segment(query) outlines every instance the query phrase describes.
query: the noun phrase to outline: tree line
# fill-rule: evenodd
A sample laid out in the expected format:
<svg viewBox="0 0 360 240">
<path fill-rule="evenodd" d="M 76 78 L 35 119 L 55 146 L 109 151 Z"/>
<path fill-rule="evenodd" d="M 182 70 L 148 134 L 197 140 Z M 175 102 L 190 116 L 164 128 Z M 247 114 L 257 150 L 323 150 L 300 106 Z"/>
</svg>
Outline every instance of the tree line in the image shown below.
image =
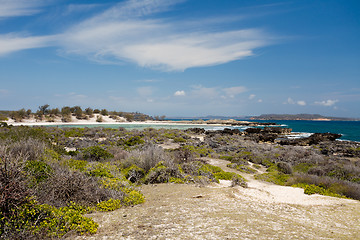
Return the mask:
<svg viewBox="0 0 360 240">
<path fill-rule="evenodd" d="M 94 109 L 90 107 L 83 109 L 79 106 L 65 106 L 60 109 L 58 108 L 50 108 L 50 104 L 46 104 L 38 107 L 38 111 L 34 112 L 30 109 L 27 110 L 23 108 L 19 110 L 15 111 L 2 111 L 1 113 L 0 120 L 4 121 L 10 118 L 17 122 L 21 122 L 25 119 L 35 118 L 36 120 L 43 121 L 54 122 L 56 118 L 61 118 L 61 122 L 71 122 L 73 116 L 80 120 L 82 119 L 85 120 L 92 118 L 97 114 L 97 122 L 103 122 L 103 116 L 108 116 L 113 119 L 118 120 L 116 119 L 124 118 L 128 121 L 135 121 L 158 120 L 164 120 L 166 115 L 152 117 L 143 113 L 135 112 L 110 111 L 106 109 Z"/>
</svg>

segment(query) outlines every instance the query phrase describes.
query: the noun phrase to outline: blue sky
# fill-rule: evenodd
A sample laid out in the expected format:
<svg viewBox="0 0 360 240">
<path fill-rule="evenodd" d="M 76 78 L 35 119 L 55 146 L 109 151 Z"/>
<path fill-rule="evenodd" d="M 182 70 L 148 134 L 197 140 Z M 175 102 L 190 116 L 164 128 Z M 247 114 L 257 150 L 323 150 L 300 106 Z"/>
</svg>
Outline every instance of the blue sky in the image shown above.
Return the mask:
<svg viewBox="0 0 360 240">
<path fill-rule="evenodd" d="M 137 111 L 152 115 L 181 116 L 203 116 L 210 115 L 243 116 L 271 113 L 316 113 L 328 116 L 360 117 L 360 0 L 295 0 L 291 1 L 251 0 L 133 0 L 122 1 L 101 0 L 0 0 L 0 110 L 17 110 L 21 108 L 36 110 L 40 105 L 49 104 L 51 108 L 75 105 L 121 111 Z"/>
</svg>

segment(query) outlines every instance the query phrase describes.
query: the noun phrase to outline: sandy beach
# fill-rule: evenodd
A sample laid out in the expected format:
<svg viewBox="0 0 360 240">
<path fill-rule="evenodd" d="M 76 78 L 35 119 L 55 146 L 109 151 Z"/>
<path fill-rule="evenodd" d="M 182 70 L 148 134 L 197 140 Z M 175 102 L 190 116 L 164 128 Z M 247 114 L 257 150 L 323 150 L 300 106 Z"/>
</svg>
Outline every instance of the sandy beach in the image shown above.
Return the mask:
<svg viewBox="0 0 360 240">
<path fill-rule="evenodd" d="M 5 121 L 8 125 L 17 126 L 47 126 L 70 125 L 100 125 L 98 126 L 107 125 L 112 125 L 116 124 L 127 125 L 184 125 L 188 124 L 192 125 L 209 126 L 227 126 L 226 121 L 222 121 L 225 123 L 215 123 L 220 120 L 206 122 L 201 120 L 195 121 L 166 121 L 168 120 L 160 121 L 151 120 L 141 121 L 127 121 L 124 117 L 119 117 L 116 119 L 110 118 L 109 116 L 105 116 L 98 114 L 94 114 L 94 116 L 88 119 L 78 119 L 73 115 L 70 122 L 63 122 L 60 117 L 55 118 L 54 121 L 49 122 L 45 120 L 40 121 L 34 118 L 24 119 L 20 122 L 16 122 L 15 120 L 11 119 Z M 98 122 L 97 119 L 98 115 L 102 117 L 102 122 Z M 231 122 L 232 120 L 227 121 Z"/>
</svg>

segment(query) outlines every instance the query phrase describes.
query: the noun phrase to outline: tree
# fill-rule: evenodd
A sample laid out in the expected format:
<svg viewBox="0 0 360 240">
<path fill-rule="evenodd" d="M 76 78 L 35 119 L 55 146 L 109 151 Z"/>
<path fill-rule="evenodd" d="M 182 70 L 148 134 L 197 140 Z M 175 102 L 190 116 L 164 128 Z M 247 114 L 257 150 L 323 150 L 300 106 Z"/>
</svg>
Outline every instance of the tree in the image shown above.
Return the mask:
<svg viewBox="0 0 360 240">
<path fill-rule="evenodd" d="M 29 118 L 32 113 L 32 110 L 30 109 L 29 108 L 26 112 L 27 117 Z"/>
<path fill-rule="evenodd" d="M 101 115 L 106 116 L 108 115 L 108 113 L 107 109 L 102 109 L 101 111 Z"/>
<path fill-rule="evenodd" d="M 132 122 L 134 119 L 134 115 L 130 113 L 129 113 L 125 115 L 126 120 L 130 122 Z"/>
<path fill-rule="evenodd" d="M 54 109 L 49 110 L 50 115 L 57 116 L 55 115 L 59 115 L 60 111 L 58 108 L 54 108 Z"/>
<path fill-rule="evenodd" d="M 82 119 L 83 115 L 83 112 L 80 106 L 75 106 L 74 109 L 74 113 L 77 119 Z"/>
<path fill-rule="evenodd" d="M 71 111 L 69 106 L 66 106 L 61 109 L 61 113 L 63 116 L 67 116 L 71 114 Z"/>
<path fill-rule="evenodd" d="M 92 108 L 89 107 L 85 109 L 85 114 L 90 116 L 91 118 L 93 116 L 93 112 L 94 112 Z"/>
<path fill-rule="evenodd" d="M 45 104 L 45 105 L 37 107 L 39 108 L 39 114 L 45 115 L 46 114 L 49 112 L 48 108 L 50 105 L 49 104 Z"/>
<path fill-rule="evenodd" d="M 71 122 L 71 112 L 70 107 L 66 106 L 61 109 L 62 119 L 63 122 Z"/>
</svg>

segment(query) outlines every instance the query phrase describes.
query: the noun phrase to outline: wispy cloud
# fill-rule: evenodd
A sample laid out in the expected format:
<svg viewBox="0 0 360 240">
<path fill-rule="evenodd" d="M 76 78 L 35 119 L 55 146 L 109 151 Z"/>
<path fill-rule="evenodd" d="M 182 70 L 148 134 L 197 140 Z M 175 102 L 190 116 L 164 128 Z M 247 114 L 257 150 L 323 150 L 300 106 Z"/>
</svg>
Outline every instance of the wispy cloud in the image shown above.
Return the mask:
<svg viewBox="0 0 360 240">
<path fill-rule="evenodd" d="M 307 105 L 306 101 L 302 100 L 296 101 L 289 97 L 286 102 L 283 103 L 286 104 L 295 104 L 301 106 L 305 106 Z"/>
<path fill-rule="evenodd" d="M 322 106 L 327 106 L 329 107 L 334 105 L 338 102 L 340 101 L 336 100 L 332 100 L 328 99 L 330 100 L 318 101 L 317 100 L 314 104 Z"/>
<path fill-rule="evenodd" d="M 165 71 L 183 71 L 189 68 L 217 65 L 245 58 L 254 55 L 254 50 L 271 44 L 274 38 L 267 34 L 263 30 L 254 28 L 247 29 L 213 30 L 211 21 L 206 18 L 195 19 L 203 24 L 201 28 L 184 28 L 183 24 L 189 24 L 187 19 L 174 19 L 161 17 L 158 13 L 169 11 L 178 4 L 186 0 L 129 0 L 114 5 L 108 9 L 81 22 L 74 24 L 63 32 L 53 36 L 36 36 L 24 37 L 5 35 L 0 35 L 0 55 L 8 54 L 16 51 L 33 48 L 45 47 L 51 45 L 63 49 L 62 53 L 79 55 L 84 56 L 91 60 L 106 64 L 111 63 L 117 64 L 127 62 L 134 63 L 142 67 Z M 0 11 L 0 16 L 13 16 L 28 15 L 37 13 L 46 0 L 0 0 L 3 6 Z M 97 5 L 70 5 L 67 11 L 74 11 L 88 9 L 95 11 Z M 222 28 L 218 26 L 217 29 L 228 29 L 227 25 Z M 229 20 L 217 24 L 226 24 Z M 104 5 L 98 8 L 103 9 Z"/>
<path fill-rule="evenodd" d="M 243 86 L 234 86 L 236 87 L 224 88 L 223 91 L 225 92 L 228 97 L 233 98 L 237 95 L 243 93 L 247 91 L 247 88 Z"/>
<path fill-rule="evenodd" d="M 44 5 L 45 1 L 43 0 L 0 0 L 0 18 L 22 16 L 26 16 L 33 15 L 39 12 L 40 12 L 40 7 Z"/>
<path fill-rule="evenodd" d="M 54 36 L 42 36 L 34 37 L 30 36 L 30 37 L 18 35 L 19 34 L 8 34 L 4 35 L 0 35 L 0 56 L 1 56 L 12 53 L 17 51 L 36 48 L 40 48 L 53 45 L 53 42 L 56 37 Z"/>
<path fill-rule="evenodd" d="M 255 94 L 250 94 L 252 95 L 249 95 L 248 99 L 249 97 L 249 101 L 250 100 L 254 99 L 256 96 Z"/>
<path fill-rule="evenodd" d="M 151 15 L 168 10 L 175 4 L 184 1 L 169 1 L 159 0 L 155 1 L 137 0 L 118 4 L 102 13 L 71 28 L 64 35 L 64 48 L 68 53 L 84 55 L 99 62 L 120 61 L 132 62 L 141 66 L 166 71 L 182 71 L 188 68 L 215 65 L 241 59 L 253 55 L 254 49 L 268 45 L 271 41 L 271 37 L 266 35 L 261 29 L 238 29 L 230 31 L 206 31 L 206 24 L 201 32 L 195 32 L 181 28 L 181 21 L 160 18 Z"/>
</svg>

